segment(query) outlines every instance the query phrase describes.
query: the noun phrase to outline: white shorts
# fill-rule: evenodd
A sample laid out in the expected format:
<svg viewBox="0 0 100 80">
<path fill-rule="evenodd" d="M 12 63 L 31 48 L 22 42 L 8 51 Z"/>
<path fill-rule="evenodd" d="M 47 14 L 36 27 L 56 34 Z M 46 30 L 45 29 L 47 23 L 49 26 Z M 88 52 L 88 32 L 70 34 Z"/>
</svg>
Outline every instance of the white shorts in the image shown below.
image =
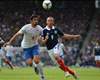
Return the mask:
<svg viewBox="0 0 100 80">
<path fill-rule="evenodd" d="M 48 50 L 48 53 L 50 57 L 54 63 L 55 64 L 57 64 L 58 65 L 55 59 L 54 55 L 57 55 L 62 56 L 63 53 L 59 53 L 61 52 L 58 47 L 59 47 L 58 44 L 52 49 Z"/>
<path fill-rule="evenodd" d="M 95 60 L 100 60 L 100 56 L 98 55 L 99 56 L 95 56 Z"/>
<path fill-rule="evenodd" d="M 51 54 L 55 55 L 53 54 L 57 55 L 56 54 L 60 56 L 64 55 L 63 52 L 58 48 L 60 48 L 58 44 L 53 48 L 54 49 L 48 50 L 49 55 L 50 54 Z"/>
</svg>

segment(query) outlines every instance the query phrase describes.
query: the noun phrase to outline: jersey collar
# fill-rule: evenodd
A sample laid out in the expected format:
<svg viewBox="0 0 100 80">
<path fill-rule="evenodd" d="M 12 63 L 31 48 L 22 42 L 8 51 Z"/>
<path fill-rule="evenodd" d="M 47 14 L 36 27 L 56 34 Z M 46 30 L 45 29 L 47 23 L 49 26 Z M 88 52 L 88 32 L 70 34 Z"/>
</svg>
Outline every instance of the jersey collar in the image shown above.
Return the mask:
<svg viewBox="0 0 100 80">
<path fill-rule="evenodd" d="M 51 30 L 48 26 L 44 27 L 48 30 Z M 52 29 L 55 29 L 54 25 L 53 27 L 52 25 Z"/>
</svg>

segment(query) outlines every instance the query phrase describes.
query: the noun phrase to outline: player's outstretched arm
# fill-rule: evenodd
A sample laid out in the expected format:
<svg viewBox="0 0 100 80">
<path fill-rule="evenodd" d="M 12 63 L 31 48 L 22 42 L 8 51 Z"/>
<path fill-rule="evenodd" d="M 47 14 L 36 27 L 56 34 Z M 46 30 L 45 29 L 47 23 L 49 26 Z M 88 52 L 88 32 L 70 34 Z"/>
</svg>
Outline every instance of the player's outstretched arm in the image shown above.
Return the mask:
<svg viewBox="0 0 100 80">
<path fill-rule="evenodd" d="M 11 44 L 14 40 L 15 42 L 15 40 L 19 35 L 23 35 L 22 34 L 21 32 L 17 32 L 7 43 L 7 44 Z"/>
<path fill-rule="evenodd" d="M 80 35 L 76 35 L 64 34 L 63 38 L 67 40 L 73 40 L 74 39 L 75 40 L 80 39 L 81 36 Z"/>
</svg>

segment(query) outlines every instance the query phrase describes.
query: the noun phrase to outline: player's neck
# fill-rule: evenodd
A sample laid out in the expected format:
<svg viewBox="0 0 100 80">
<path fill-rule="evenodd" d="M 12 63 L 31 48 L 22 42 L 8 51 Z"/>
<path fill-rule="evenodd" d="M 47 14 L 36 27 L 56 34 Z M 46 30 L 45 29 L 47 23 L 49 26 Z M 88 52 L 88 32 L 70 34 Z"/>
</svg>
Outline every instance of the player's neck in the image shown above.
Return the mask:
<svg viewBox="0 0 100 80">
<path fill-rule="evenodd" d="M 46 26 L 51 29 L 52 29 L 53 26 L 49 25 Z"/>
<path fill-rule="evenodd" d="M 37 25 L 31 24 L 34 29 L 36 26 Z"/>
</svg>

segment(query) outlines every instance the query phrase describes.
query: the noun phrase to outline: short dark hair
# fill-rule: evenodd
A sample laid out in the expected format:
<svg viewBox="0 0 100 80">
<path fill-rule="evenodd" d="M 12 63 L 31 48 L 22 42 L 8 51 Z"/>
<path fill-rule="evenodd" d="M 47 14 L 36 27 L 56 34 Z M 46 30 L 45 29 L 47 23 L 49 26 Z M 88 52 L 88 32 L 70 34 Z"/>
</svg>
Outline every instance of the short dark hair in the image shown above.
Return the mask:
<svg viewBox="0 0 100 80">
<path fill-rule="evenodd" d="M 33 15 L 30 17 L 30 21 L 31 20 L 34 18 L 38 18 L 38 15 L 31 14 Z"/>
</svg>

